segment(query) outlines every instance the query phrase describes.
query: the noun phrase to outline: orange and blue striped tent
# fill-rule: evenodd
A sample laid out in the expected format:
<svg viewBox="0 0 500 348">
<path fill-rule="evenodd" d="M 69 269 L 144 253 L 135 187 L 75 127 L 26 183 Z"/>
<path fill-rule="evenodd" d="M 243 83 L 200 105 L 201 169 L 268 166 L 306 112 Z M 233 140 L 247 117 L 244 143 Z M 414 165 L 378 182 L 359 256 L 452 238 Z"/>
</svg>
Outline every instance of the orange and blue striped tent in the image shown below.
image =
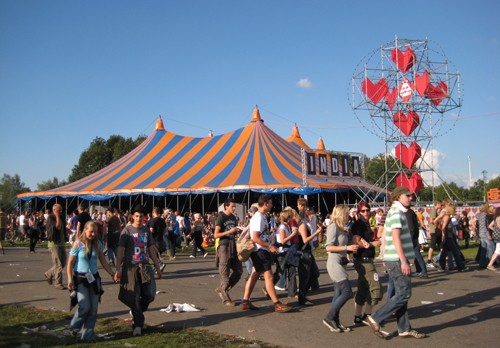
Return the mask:
<svg viewBox="0 0 500 348">
<path fill-rule="evenodd" d="M 355 188 L 365 192 L 380 189 L 358 178 L 308 175 L 304 169 L 303 145 L 307 146 L 301 139 L 297 129 L 290 141 L 285 140 L 265 125 L 260 116 L 259 110 L 255 108 L 250 122 L 247 126 L 222 135 L 203 137 L 181 136 L 165 130 L 162 120 L 158 119 L 154 132 L 138 147 L 120 159 L 95 173 L 72 183 L 49 191 L 24 193 L 18 196 L 21 200 L 27 200 L 35 197 L 45 199 L 57 196 L 65 198 L 77 196 L 88 200 L 103 200 L 118 196 L 136 195 L 140 194 L 161 196 L 166 195 L 206 194 L 218 192 L 244 192 L 249 190 L 264 193 L 284 193 L 307 194 L 319 193 L 323 191 L 339 192 Z"/>
</svg>

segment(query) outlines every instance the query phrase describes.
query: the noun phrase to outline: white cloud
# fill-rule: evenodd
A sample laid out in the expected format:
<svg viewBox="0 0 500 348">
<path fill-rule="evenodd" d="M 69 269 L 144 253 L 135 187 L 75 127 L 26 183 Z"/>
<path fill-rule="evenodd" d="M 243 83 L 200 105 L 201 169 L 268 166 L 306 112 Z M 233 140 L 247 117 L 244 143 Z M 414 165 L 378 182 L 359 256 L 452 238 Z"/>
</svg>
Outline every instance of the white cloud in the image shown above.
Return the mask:
<svg viewBox="0 0 500 348">
<path fill-rule="evenodd" d="M 313 87 L 313 85 L 310 79 L 308 78 L 302 78 L 297 82 L 297 86 L 300 88 L 307 89 L 312 89 Z"/>
<path fill-rule="evenodd" d="M 423 180 L 426 185 L 432 185 L 437 186 L 441 184 L 444 178 L 439 176 L 440 172 L 439 171 L 441 165 L 446 158 L 446 155 L 442 153 L 435 149 L 433 149 L 424 153 L 422 157 L 416 161 L 416 167 L 424 170 L 421 174 Z"/>
</svg>

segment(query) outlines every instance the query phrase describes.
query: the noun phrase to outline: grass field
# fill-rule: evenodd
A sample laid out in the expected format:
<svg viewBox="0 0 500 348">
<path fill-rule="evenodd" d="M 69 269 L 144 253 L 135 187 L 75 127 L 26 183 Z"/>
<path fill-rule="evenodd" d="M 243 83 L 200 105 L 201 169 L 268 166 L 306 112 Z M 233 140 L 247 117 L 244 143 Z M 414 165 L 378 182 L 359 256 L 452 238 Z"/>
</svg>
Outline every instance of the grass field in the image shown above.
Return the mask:
<svg viewBox="0 0 500 348">
<path fill-rule="evenodd" d="M 246 340 L 238 337 L 221 335 L 202 330 L 190 329 L 176 329 L 161 327 L 146 327 L 143 331 L 144 336 L 136 337 L 131 337 L 130 324 L 115 318 L 97 319 L 96 335 L 101 336 L 93 343 L 83 343 L 65 333 L 71 318 L 67 313 L 14 305 L 7 306 L 0 306 L 0 347 L 87 347 L 91 346 L 108 347 L 197 347 L 226 347 L 230 348 L 257 347 L 269 348 L 276 347 L 265 343 Z"/>
</svg>

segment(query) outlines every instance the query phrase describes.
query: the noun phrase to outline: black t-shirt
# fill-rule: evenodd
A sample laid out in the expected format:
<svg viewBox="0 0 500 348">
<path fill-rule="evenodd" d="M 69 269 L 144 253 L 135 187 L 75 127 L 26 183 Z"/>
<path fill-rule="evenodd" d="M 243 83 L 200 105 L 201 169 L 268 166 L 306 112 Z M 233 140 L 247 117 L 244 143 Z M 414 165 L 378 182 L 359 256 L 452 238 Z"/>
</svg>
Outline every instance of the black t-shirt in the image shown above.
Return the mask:
<svg viewBox="0 0 500 348">
<path fill-rule="evenodd" d="M 309 242 L 306 244 L 303 239 L 301 234 L 299 234 L 299 238 L 298 249 L 304 251 L 311 251 L 312 249 L 311 245 Z M 307 219 L 305 218 L 303 218 L 299 223 L 299 230 L 300 228 L 300 227 L 303 223 L 306 227 L 307 232 L 306 235 L 307 237 L 311 236 L 311 229 Z"/>
<path fill-rule="evenodd" d="M 360 236 L 364 240 L 369 243 L 373 241 L 373 232 L 370 228 L 369 222 L 360 218 L 354 222 L 351 227 L 351 232 L 353 236 L 356 235 Z M 353 254 L 354 258 L 358 259 L 366 257 L 367 258 L 375 258 L 375 249 L 372 245 L 368 248 L 359 247 L 356 253 Z"/>
<path fill-rule="evenodd" d="M 88 212 L 82 212 L 78 214 L 77 219 L 80 224 L 80 230 L 77 232 L 81 233 L 83 232 L 85 224 L 89 221 L 93 220 Z"/>
<path fill-rule="evenodd" d="M 410 208 L 408 208 L 405 214 L 408 222 L 408 227 L 409 227 L 414 247 L 418 246 L 419 245 L 418 241 L 419 233 L 419 225 L 418 218 L 415 212 Z"/>
<path fill-rule="evenodd" d="M 229 231 L 233 227 L 237 226 L 238 222 L 236 218 L 233 214 L 227 215 L 224 213 L 222 213 L 218 215 L 218 216 L 215 223 L 215 226 L 220 226 L 220 232 L 225 232 Z M 234 241 L 234 234 L 233 234 L 219 238 L 219 245 L 223 244 L 224 245 L 228 245 L 231 240 Z"/>
<path fill-rule="evenodd" d="M 166 223 L 164 219 L 160 217 L 153 217 L 149 222 L 150 228 L 154 229 L 153 230 L 152 234 L 153 236 L 157 241 L 163 238 L 163 235 L 166 228 Z"/>
</svg>

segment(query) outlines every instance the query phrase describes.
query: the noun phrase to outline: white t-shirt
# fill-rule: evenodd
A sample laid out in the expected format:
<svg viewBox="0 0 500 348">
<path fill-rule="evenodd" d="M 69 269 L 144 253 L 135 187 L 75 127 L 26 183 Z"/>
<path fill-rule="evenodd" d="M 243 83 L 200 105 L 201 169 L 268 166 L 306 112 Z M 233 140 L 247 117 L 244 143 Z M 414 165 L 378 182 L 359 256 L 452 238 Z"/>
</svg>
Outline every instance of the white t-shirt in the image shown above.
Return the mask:
<svg viewBox="0 0 500 348">
<path fill-rule="evenodd" d="M 284 224 L 280 224 L 276 232 L 276 241 L 281 244 L 282 244 L 281 236 L 280 234 L 280 230 L 284 230 L 285 232 L 285 237 L 287 237 L 291 234 L 290 230 L 288 226 Z M 278 249 L 278 253 L 282 253 L 287 250 L 290 246 L 290 240 L 288 240 L 285 244 L 284 246 L 280 246 Z"/>
<path fill-rule="evenodd" d="M 183 225 L 184 219 L 185 218 L 181 215 L 178 215 L 176 218 L 177 221 L 179 225 L 179 229 L 184 229 L 184 223 Z"/>
<path fill-rule="evenodd" d="M 250 221 L 250 237 L 253 239 L 254 232 L 260 233 L 259 237 L 263 241 L 270 244 L 269 232 L 269 228 L 267 220 L 265 216 L 259 212 L 256 212 L 253 216 Z M 262 249 L 268 251 L 270 250 L 256 243 L 257 250 Z"/>
</svg>

